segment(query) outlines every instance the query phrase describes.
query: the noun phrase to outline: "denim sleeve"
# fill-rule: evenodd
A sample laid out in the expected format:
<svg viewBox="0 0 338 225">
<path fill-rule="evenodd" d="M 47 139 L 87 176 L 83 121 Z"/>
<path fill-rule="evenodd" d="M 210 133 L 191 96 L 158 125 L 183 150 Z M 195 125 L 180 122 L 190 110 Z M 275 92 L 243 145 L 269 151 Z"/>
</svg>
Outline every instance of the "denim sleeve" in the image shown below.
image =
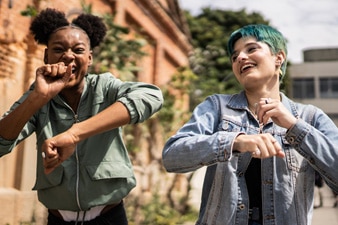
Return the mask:
<svg viewBox="0 0 338 225">
<path fill-rule="evenodd" d="M 164 166 L 168 172 L 188 172 L 193 171 L 203 166 L 206 166 L 221 162 L 227 161 L 232 155 L 232 147 L 234 138 L 239 134 L 236 132 L 230 133 L 232 132 L 219 131 L 218 127 L 220 119 L 220 106 L 210 97 L 196 107 L 190 120 L 173 136 L 166 143 L 163 150 L 162 157 Z"/>
<path fill-rule="evenodd" d="M 311 121 L 306 121 L 302 118 L 298 120 L 296 124 L 288 131 L 286 138 L 289 143 L 294 146 L 297 151 L 308 161 L 315 170 L 317 170 L 326 181 L 329 186 L 336 191 L 338 191 L 338 128 L 328 116 L 318 108 L 313 108 L 314 112 Z"/>
</svg>

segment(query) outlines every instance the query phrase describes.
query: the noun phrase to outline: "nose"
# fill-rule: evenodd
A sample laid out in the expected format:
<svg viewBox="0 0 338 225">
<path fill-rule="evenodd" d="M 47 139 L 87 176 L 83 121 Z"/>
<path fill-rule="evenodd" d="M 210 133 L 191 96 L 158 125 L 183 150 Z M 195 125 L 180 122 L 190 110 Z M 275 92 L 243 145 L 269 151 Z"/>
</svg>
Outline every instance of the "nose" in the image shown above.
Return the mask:
<svg viewBox="0 0 338 225">
<path fill-rule="evenodd" d="M 66 65 L 67 65 L 73 61 L 74 61 L 75 57 L 75 53 L 70 49 L 66 51 L 62 54 L 62 55 L 60 59 L 60 61 L 62 61 L 66 63 Z"/>
<path fill-rule="evenodd" d="M 237 57 L 237 60 L 239 63 L 247 59 L 248 58 L 247 54 L 243 53 L 245 52 L 240 52 Z"/>
</svg>

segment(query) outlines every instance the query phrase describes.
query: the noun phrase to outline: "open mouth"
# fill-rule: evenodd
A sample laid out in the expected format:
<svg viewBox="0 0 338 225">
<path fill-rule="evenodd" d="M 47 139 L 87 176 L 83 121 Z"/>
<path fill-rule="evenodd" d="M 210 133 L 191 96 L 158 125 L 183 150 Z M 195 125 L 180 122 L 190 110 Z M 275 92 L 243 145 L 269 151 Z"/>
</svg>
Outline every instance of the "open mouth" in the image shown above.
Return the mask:
<svg viewBox="0 0 338 225">
<path fill-rule="evenodd" d="M 240 72 L 243 73 L 256 66 L 255 65 L 255 64 L 250 63 L 248 64 L 247 64 L 242 67 L 241 66 Z"/>
</svg>

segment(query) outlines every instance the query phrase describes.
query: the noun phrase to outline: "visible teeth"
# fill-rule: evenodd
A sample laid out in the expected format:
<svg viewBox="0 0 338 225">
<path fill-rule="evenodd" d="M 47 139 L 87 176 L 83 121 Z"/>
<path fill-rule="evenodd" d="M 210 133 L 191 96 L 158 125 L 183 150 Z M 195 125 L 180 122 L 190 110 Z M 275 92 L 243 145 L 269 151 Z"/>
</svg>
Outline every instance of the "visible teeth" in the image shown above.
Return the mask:
<svg viewBox="0 0 338 225">
<path fill-rule="evenodd" d="M 248 65 L 244 65 L 241 69 L 241 71 L 242 73 L 245 69 L 250 68 L 254 66 L 253 64 L 246 64 Z"/>
</svg>

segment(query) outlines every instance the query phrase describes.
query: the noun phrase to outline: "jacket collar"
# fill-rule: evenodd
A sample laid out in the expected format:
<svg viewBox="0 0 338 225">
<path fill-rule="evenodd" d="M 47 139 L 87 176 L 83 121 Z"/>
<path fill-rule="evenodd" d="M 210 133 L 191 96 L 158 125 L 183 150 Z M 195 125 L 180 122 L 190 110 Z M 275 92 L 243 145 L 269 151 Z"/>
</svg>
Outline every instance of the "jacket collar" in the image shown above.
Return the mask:
<svg viewBox="0 0 338 225">
<path fill-rule="evenodd" d="M 248 104 L 246 96 L 244 91 L 241 91 L 240 93 L 232 95 L 227 105 L 230 108 L 240 110 L 249 110 L 248 108 Z M 293 101 L 290 100 L 284 93 L 280 92 L 281 100 L 283 105 L 296 117 L 299 115 L 297 111 L 296 106 Z"/>
</svg>

